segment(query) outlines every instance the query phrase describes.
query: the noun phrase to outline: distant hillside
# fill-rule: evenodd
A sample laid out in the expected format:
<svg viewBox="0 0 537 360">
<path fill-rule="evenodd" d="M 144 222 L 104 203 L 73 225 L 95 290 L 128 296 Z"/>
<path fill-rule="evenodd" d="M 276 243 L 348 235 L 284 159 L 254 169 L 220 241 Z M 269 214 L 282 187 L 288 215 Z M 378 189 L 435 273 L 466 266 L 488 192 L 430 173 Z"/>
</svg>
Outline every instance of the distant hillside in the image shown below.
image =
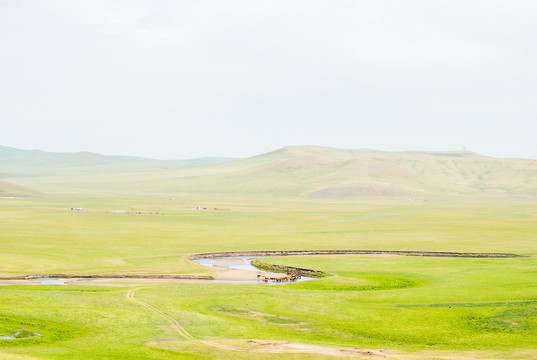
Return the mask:
<svg viewBox="0 0 537 360">
<path fill-rule="evenodd" d="M 20 186 L 16 185 L 12 183 L 0 180 L 0 197 L 32 197 L 44 195 L 34 190 Z"/>
<path fill-rule="evenodd" d="M 297 195 L 313 197 L 426 196 L 434 195 L 537 196 L 537 160 L 491 158 L 467 151 L 441 152 L 385 152 L 373 150 L 351 150 L 312 146 L 299 146 L 285 148 L 250 158 L 210 167 L 177 172 L 168 178 L 162 178 L 157 182 L 165 188 L 185 191 L 211 193 L 235 193 Z"/>
<path fill-rule="evenodd" d="M 214 157 L 189 160 L 157 160 L 137 157 L 119 156 L 109 156 L 88 152 L 64 153 L 47 152 L 39 150 L 24 150 L 0 146 L 0 178 L 33 176 L 64 175 L 79 175 L 112 174 L 128 172 L 157 171 L 224 163 L 236 159 Z"/>
<path fill-rule="evenodd" d="M 217 159 L 172 162 L 133 158 L 114 157 L 88 153 L 55 154 L 38 152 L 30 155 L 14 156 L 12 151 L 6 156 L 0 155 L 0 175 L 7 174 L 14 178 L 13 182 L 48 193 L 90 193 L 98 192 L 136 194 L 247 194 L 279 196 L 300 196 L 324 198 L 381 197 L 413 197 L 420 198 L 442 196 L 515 197 L 537 197 L 537 160 L 492 158 L 466 151 L 440 152 L 387 152 L 372 150 L 338 149 L 314 146 L 299 146 L 286 148 L 241 160 Z"/>
</svg>

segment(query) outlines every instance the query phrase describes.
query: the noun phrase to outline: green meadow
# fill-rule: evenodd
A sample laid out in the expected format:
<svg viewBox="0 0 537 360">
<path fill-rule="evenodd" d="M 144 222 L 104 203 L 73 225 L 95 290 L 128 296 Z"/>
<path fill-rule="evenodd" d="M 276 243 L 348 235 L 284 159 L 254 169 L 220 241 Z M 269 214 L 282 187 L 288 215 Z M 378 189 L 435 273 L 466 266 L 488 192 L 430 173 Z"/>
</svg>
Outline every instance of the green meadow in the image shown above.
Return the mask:
<svg viewBox="0 0 537 360">
<path fill-rule="evenodd" d="M 0 351 L 0 359 L 34 360 L 83 359 L 334 359 L 346 356 L 397 359 L 536 359 L 537 353 L 537 213 L 535 160 L 492 159 L 468 152 L 442 153 L 391 153 L 306 147 L 288 148 L 244 160 L 204 159 L 188 162 L 168 162 L 134 158 L 106 157 L 94 154 L 57 154 L 0 147 L 0 279 L 19 278 L 29 275 L 97 275 L 114 277 L 128 275 L 213 275 L 212 270 L 188 260 L 190 254 L 221 251 L 345 249 L 516 253 L 522 257 L 493 259 L 378 256 L 295 256 L 262 258 L 262 262 L 320 270 L 329 276 L 304 282 L 280 285 L 189 283 L 158 285 L 149 281 L 127 284 L 113 281 L 112 286 L 0 285 L 0 338 Z"/>
<path fill-rule="evenodd" d="M 400 200 L 333 201 L 313 199 L 279 198 L 181 198 L 171 201 L 167 198 L 147 198 L 0 199 L 0 232 L 4 249 L 0 256 L 0 276 L 66 273 L 89 274 L 117 274 L 125 272 L 180 274 L 185 273 L 207 273 L 207 269 L 189 262 L 185 257 L 192 253 L 241 250 L 360 249 L 484 252 L 511 252 L 523 255 L 537 254 L 535 243 L 537 216 L 536 206 L 530 201 L 496 201 L 446 200 L 411 202 Z M 197 206 L 203 206 L 208 210 L 196 210 Z"/>
<path fill-rule="evenodd" d="M 211 274 L 210 270 L 187 260 L 188 254 L 213 251 L 299 249 L 356 249 L 503 252 L 517 253 L 527 257 L 502 259 L 354 256 L 319 256 L 264 258 L 265 262 L 323 270 L 332 276 L 299 283 L 274 286 L 222 284 L 183 284 L 140 287 L 135 296 L 180 322 L 195 339 L 186 339 L 175 333 L 165 318 L 127 299 L 127 292 L 139 284 L 126 287 L 82 286 L 0 286 L 0 336 L 24 331 L 42 336 L 0 340 L 0 357 L 10 359 L 319 359 L 336 357 L 324 354 L 269 354 L 220 349 L 197 341 L 203 340 L 245 348 L 253 346 L 247 340 L 296 343 L 339 348 L 387 349 L 388 358 L 404 355 L 408 358 L 466 358 L 531 359 L 537 357 L 537 243 L 537 206 L 530 200 L 447 200 L 411 201 L 400 199 L 327 200 L 290 197 L 207 196 L 161 197 L 101 197 L 0 198 L 0 233 L 3 250 L 0 254 L 0 276 L 9 277 L 31 274 Z"/>
</svg>

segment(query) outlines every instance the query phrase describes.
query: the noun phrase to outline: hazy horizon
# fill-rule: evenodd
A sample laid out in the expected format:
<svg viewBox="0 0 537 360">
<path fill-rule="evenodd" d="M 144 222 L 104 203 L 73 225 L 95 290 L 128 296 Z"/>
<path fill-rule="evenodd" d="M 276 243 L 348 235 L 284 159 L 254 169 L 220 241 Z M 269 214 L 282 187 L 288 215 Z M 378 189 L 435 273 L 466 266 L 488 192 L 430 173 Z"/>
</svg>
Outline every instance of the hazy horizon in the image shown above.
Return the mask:
<svg viewBox="0 0 537 360">
<path fill-rule="evenodd" d="M 535 41 L 537 4 L 523 1 L 428 2 L 364 1 L 203 1 L 192 3 L 170 1 L 32 1 L 0 1 L 0 44 L 4 52 L 0 60 L 0 145 L 56 152 L 90 151 L 101 154 L 135 156 L 159 159 L 191 159 L 210 156 L 244 158 L 291 145 L 314 145 L 353 149 L 367 148 L 385 151 L 451 151 L 464 149 L 492 157 L 537 159 L 537 102 L 537 45 Z"/>
<path fill-rule="evenodd" d="M 504 157 L 500 156 L 492 156 L 487 154 L 475 152 L 471 150 L 465 149 L 430 150 L 414 149 L 392 151 L 379 149 L 367 148 L 345 148 L 311 144 L 303 145 L 289 145 L 269 150 L 265 152 L 252 154 L 242 157 L 233 157 L 216 154 L 192 158 L 159 158 L 134 155 L 126 153 L 111 153 L 109 154 L 92 151 L 81 150 L 69 151 L 50 151 L 45 149 L 35 148 L 21 148 L 6 146 L 0 143 L 0 147 L 6 147 L 26 151 L 42 151 L 52 153 L 92 153 L 100 155 L 109 156 L 135 157 L 144 158 L 150 160 L 177 161 L 184 161 L 206 158 L 217 158 L 238 160 L 265 154 L 289 147 L 318 147 L 339 150 L 376 151 L 386 153 L 410 153 L 414 152 L 433 153 L 468 152 L 487 157 L 502 159 L 514 159 L 537 160 L 536 158 L 512 157 L 508 156 Z"/>
</svg>

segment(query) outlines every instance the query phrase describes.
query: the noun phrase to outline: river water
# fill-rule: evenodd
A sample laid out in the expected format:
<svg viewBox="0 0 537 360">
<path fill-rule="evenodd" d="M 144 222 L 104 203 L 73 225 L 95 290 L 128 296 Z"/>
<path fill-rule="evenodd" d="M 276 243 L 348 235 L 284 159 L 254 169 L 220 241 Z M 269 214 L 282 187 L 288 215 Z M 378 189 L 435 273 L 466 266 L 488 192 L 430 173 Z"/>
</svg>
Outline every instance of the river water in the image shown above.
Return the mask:
<svg viewBox="0 0 537 360">
<path fill-rule="evenodd" d="M 245 270 L 259 273 L 263 272 L 251 265 L 251 261 L 258 257 L 244 256 L 237 256 L 233 257 L 226 257 L 204 258 L 191 260 L 203 266 L 225 268 L 231 270 Z M 190 283 L 216 283 L 239 284 L 281 285 L 289 282 L 270 282 L 266 283 L 260 280 L 255 279 L 249 280 L 241 280 L 201 279 L 181 279 L 143 278 L 144 281 L 150 280 L 162 283 Z M 3 284 L 0 279 L 0 285 L 69 285 L 61 279 L 53 278 L 33 278 L 27 282 L 21 283 L 11 283 L 8 281 Z M 84 281 L 90 281 L 94 280 L 103 281 L 120 281 L 127 282 L 137 280 L 134 278 L 85 278 Z M 294 282 L 311 280 L 312 278 L 304 276 Z"/>
<path fill-rule="evenodd" d="M 32 337 L 42 336 L 41 334 L 33 332 L 28 332 L 26 331 L 21 334 L 21 332 L 17 332 L 11 335 L 6 335 L 0 336 L 0 339 L 5 339 L 10 340 L 14 339 L 23 338 L 21 339 Z"/>
<path fill-rule="evenodd" d="M 239 256 L 235 257 L 226 257 L 204 258 L 197 259 L 191 260 L 201 265 L 212 267 L 218 266 L 227 268 L 231 270 L 239 270 L 260 271 L 252 265 L 251 266 L 251 261 L 256 257 Z M 242 261 L 242 263 L 238 262 Z"/>
<path fill-rule="evenodd" d="M 235 256 L 233 257 L 226 257 L 204 258 L 197 259 L 191 260 L 197 263 L 205 266 L 214 267 L 223 267 L 227 268 L 231 270 L 246 270 L 256 272 L 263 272 L 250 264 L 252 260 L 259 257 L 245 256 Z M 268 285 L 281 285 L 289 282 L 271 282 L 265 283 L 259 280 L 244 280 L 243 283 L 252 283 Z M 294 281 L 295 282 L 307 281 L 313 278 L 302 276 L 301 278 Z"/>
</svg>

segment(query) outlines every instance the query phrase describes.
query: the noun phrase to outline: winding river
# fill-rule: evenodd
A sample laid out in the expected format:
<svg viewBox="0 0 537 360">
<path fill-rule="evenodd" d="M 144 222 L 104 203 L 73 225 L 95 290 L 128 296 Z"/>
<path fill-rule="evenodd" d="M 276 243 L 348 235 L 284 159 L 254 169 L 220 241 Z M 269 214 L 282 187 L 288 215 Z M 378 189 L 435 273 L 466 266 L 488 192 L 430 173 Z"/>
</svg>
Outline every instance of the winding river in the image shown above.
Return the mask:
<svg viewBox="0 0 537 360">
<path fill-rule="evenodd" d="M 381 255 L 444 257 L 489 258 L 501 258 L 518 257 L 522 255 L 502 253 L 472 253 L 450 252 L 410 251 L 360 250 L 284 250 L 282 251 L 246 251 L 193 254 L 188 258 L 198 264 L 213 268 L 217 273 L 216 279 L 210 276 L 183 275 L 175 276 L 146 276 L 132 277 L 128 276 L 107 278 L 98 276 L 77 277 L 65 275 L 66 278 L 36 277 L 29 279 L 0 279 L 0 285 L 106 285 L 125 286 L 131 283 L 144 283 L 159 284 L 182 283 L 223 283 L 272 285 L 284 284 L 288 282 L 264 282 L 257 277 L 257 275 L 269 276 L 267 272 L 255 268 L 251 263 L 253 259 L 270 256 L 282 256 L 333 255 Z M 290 271 L 298 274 L 302 274 L 302 278 L 295 281 L 305 281 L 313 279 L 304 275 L 315 275 L 320 274 L 317 270 L 280 267 L 280 272 Z"/>
<path fill-rule="evenodd" d="M 149 282 L 153 284 L 194 283 L 246 284 L 269 285 L 280 285 L 288 282 L 264 282 L 257 278 L 257 274 L 268 274 L 251 265 L 251 261 L 259 257 L 251 256 L 224 256 L 226 257 L 198 258 L 190 259 L 195 263 L 212 268 L 221 272 L 226 271 L 238 270 L 242 272 L 237 277 L 218 279 L 208 278 L 177 278 L 145 277 L 141 278 L 129 277 L 89 277 L 79 278 L 75 277 L 67 279 L 59 278 L 37 277 L 29 279 L 11 280 L 0 280 L 0 285 L 101 285 L 106 285 L 112 283 L 121 283 L 125 285 L 136 282 Z M 293 282 L 297 282 L 311 280 L 311 277 L 303 276 Z"/>
</svg>

